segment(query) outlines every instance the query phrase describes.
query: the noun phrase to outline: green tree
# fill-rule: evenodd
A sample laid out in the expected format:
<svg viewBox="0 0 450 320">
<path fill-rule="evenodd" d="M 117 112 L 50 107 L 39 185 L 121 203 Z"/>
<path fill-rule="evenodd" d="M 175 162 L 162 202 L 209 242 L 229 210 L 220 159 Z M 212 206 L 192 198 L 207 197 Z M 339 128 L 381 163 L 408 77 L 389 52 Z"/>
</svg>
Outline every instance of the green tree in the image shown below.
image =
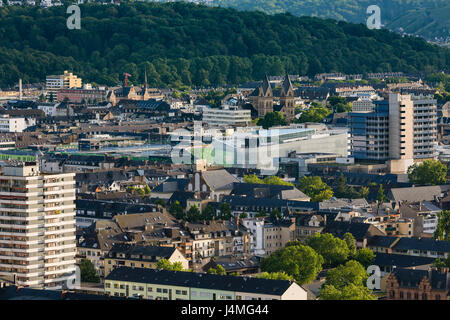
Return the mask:
<svg viewBox="0 0 450 320">
<path fill-rule="evenodd" d="M 327 184 L 323 182 L 321 178 L 317 176 L 309 177 L 303 176 L 299 182 L 298 189 L 310 197 L 312 202 L 319 202 L 330 199 L 333 195 L 331 188 Z"/>
<path fill-rule="evenodd" d="M 349 284 L 353 284 L 359 286 L 363 286 L 368 276 L 365 267 L 358 262 L 354 260 L 350 260 L 343 265 L 340 265 L 335 268 L 330 270 L 327 272 L 325 285 L 331 285 L 338 289 L 341 289 Z"/>
<path fill-rule="evenodd" d="M 447 169 L 446 165 L 437 160 L 429 159 L 431 160 L 426 160 L 420 164 L 415 163 L 408 168 L 408 177 L 410 182 L 416 184 L 440 185 L 446 183 Z"/>
<path fill-rule="evenodd" d="M 100 281 L 100 277 L 99 277 L 95 268 L 92 262 L 88 259 L 83 259 L 80 264 L 81 281 L 84 282 L 99 283 Z"/>
<path fill-rule="evenodd" d="M 369 195 L 370 191 L 368 187 L 362 186 L 359 190 L 359 194 L 361 198 L 367 199 Z"/>
<path fill-rule="evenodd" d="M 438 223 L 436 229 L 434 233 L 434 238 L 438 240 L 441 240 L 450 241 L 450 211 L 445 210 L 447 211 L 441 211 L 441 212 L 437 214 L 438 218 Z"/>
<path fill-rule="evenodd" d="M 341 174 L 336 181 L 336 182 L 334 190 L 334 195 L 339 198 L 344 198 L 348 196 L 348 190 L 349 188 L 347 184 L 347 180 L 345 176 L 341 172 Z"/>
<path fill-rule="evenodd" d="M 282 214 L 280 213 L 278 209 L 276 209 L 276 208 L 272 210 L 269 216 L 272 218 L 279 219 L 283 218 L 282 217 Z"/>
<path fill-rule="evenodd" d="M 330 107 L 333 111 L 334 112 L 340 113 L 343 112 L 350 112 L 352 109 L 352 107 L 345 97 L 337 96 L 333 96 L 328 99 L 328 102 L 330 106 Z"/>
<path fill-rule="evenodd" d="M 276 176 L 269 176 L 265 178 L 264 177 L 263 182 L 264 184 L 273 185 L 279 185 L 294 186 L 292 183 L 284 181 L 280 177 Z"/>
<path fill-rule="evenodd" d="M 216 214 L 215 210 L 211 205 L 207 205 L 203 211 L 202 214 L 201 219 L 206 220 L 214 220 L 216 218 Z"/>
<path fill-rule="evenodd" d="M 357 252 L 356 245 L 356 241 L 353 235 L 352 234 L 347 232 L 347 233 L 344 234 L 343 239 L 346 243 L 349 250 L 349 257 L 353 257 L 356 253 Z"/>
<path fill-rule="evenodd" d="M 273 272 L 271 273 L 267 272 L 263 272 L 254 276 L 258 278 L 259 278 L 275 280 L 294 280 L 294 278 L 286 273 L 284 272 Z"/>
<path fill-rule="evenodd" d="M 282 113 L 278 111 L 274 111 L 274 112 L 267 112 L 263 119 L 260 119 L 256 125 L 261 126 L 265 129 L 267 129 L 274 126 L 280 126 L 287 125 L 287 122 L 284 117 L 283 113 Z"/>
<path fill-rule="evenodd" d="M 175 262 L 173 263 L 166 259 L 161 259 L 157 261 L 156 266 L 157 269 L 167 270 L 174 271 L 186 271 L 183 267 L 182 263 L 180 262 Z"/>
<path fill-rule="evenodd" d="M 177 219 L 183 219 L 185 218 L 184 214 L 183 209 L 179 201 L 175 201 L 174 203 L 173 201 L 169 208 L 169 213 Z"/>
<path fill-rule="evenodd" d="M 309 107 L 309 109 L 302 111 L 302 112 L 297 122 L 301 123 L 310 122 L 320 122 L 332 112 L 327 108 L 319 104 L 314 104 Z"/>
<path fill-rule="evenodd" d="M 221 203 L 219 206 L 219 219 L 222 220 L 230 220 L 232 216 L 231 207 L 229 203 Z"/>
<path fill-rule="evenodd" d="M 340 289 L 338 289 L 331 285 L 327 285 L 323 286 L 320 290 L 319 297 L 320 300 L 377 300 L 376 298 L 367 287 L 354 285 L 355 284 L 350 284 Z"/>
<path fill-rule="evenodd" d="M 357 261 L 366 268 L 370 266 L 373 262 L 375 258 L 375 254 L 371 249 L 367 248 L 361 248 L 363 249 L 359 249 L 353 259 Z"/>
<path fill-rule="evenodd" d="M 244 175 L 243 181 L 246 183 L 255 184 L 263 184 L 263 180 L 258 178 L 255 174 L 251 174 L 249 175 Z"/>
<path fill-rule="evenodd" d="M 143 191 L 144 189 L 144 194 L 147 195 L 149 195 L 151 192 L 151 190 L 149 186 L 147 185 L 146 184 L 144 188 Z"/>
<path fill-rule="evenodd" d="M 166 202 L 164 200 L 157 198 L 159 199 L 156 199 L 154 203 L 163 207 L 167 206 L 166 205 Z"/>
<path fill-rule="evenodd" d="M 219 264 L 214 267 L 216 268 L 210 268 L 208 271 L 209 274 L 225 275 L 227 274 L 225 269 L 220 265 Z"/>
<path fill-rule="evenodd" d="M 313 236 L 311 236 L 307 239 L 306 244 L 308 245 L 324 258 L 324 264 L 327 266 L 333 266 L 338 265 L 346 261 L 349 255 L 349 249 L 346 242 L 336 237 L 329 233 L 321 234 L 317 233 Z"/>
<path fill-rule="evenodd" d="M 186 216 L 186 220 L 190 222 L 195 222 L 199 220 L 200 220 L 200 212 L 197 206 L 193 205 L 193 207 L 192 205 L 188 211 L 187 210 Z"/>
<path fill-rule="evenodd" d="M 300 284 L 307 284 L 314 280 L 322 269 L 323 259 L 321 255 L 314 251 L 311 247 L 303 245 L 298 245 L 294 246 L 289 246 L 276 251 L 269 256 L 263 259 L 261 263 L 261 271 L 270 273 L 277 272 L 284 272 L 293 277 Z"/>
<path fill-rule="evenodd" d="M 388 201 L 388 199 L 385 194 L 384 191 L 383 186 L 381 183 L 378 190 L 376 200 L 377 198 L 377 214 L 378 216 L 380 206 L 387 201 Z"/>
<path fill-rule="evenodd" d="M 440 271 L 443 268 L 450 268 L 450 256 L 448 256 L 448 257 L 442 260 L 439 258 L 436 259 L 432 264 L 432 266 L 438 268 Z"/>
</svg>

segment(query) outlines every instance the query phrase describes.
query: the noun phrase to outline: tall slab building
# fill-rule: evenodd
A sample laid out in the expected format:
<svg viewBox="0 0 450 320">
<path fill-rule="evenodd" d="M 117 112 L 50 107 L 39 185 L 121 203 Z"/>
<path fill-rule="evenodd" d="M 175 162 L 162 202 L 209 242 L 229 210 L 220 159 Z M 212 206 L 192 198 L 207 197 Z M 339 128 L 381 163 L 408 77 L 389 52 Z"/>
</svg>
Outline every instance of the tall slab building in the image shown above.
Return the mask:
<svg viewBox="0 0 450 320">
<path fill-rule="evenodd" d="M 19 285 L 42 288 L 67 288 L 69 278 L 75 274 L 75 256 L 76 252 L 75 227 L 75 201 L 74 173 L 56 174 L 44 174 L 39 171 L 39 165 L 35 162 L 7 163 L 0 174 L 0 278 L 13 280 Z"/>
</svg>

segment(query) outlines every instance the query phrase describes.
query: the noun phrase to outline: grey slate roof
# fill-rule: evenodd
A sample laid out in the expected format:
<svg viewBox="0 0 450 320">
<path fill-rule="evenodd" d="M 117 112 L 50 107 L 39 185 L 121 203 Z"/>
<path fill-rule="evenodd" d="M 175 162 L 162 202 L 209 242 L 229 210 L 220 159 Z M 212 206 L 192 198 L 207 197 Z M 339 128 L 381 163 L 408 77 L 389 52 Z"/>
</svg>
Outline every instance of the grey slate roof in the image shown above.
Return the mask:
<svg viewBox="0 0 450 320">
<path fill-rule="evenodd" d="M 416 202 L 417 201 L 433 201 L 436 197 L 440 197 L 442 193 L 442 190 L 440 186 L 420 186 L 422 187 L 399 188 L 392 188 L 388 193 L 388 197 L 392 200 L 397 202 L 400 201 Z"/>
<path fill-rule="evenodd" d="M 120 267 L 115 269 L 107 276 L 105 280 L 127 281 L 131 282 L 178 286 L 194 288 L 209 289 L 228 291 L 255 293 L 280 296 L 284 294 L 293 283 L 292 281 L 284 280 L 274 280 L 236 276 L 225 276 L 221 275 L 174 271 L 140 268 Z"/>
<path fill-rule="evenodd" d="M 212 190 L 227 189 L 231 189 L 233 185 L 234 182 L 239 182 L 239 180 L 223 169 L 219 170 L 206 171 L 202 172 L 202 176 L 205 181 Z"/>
</svg>

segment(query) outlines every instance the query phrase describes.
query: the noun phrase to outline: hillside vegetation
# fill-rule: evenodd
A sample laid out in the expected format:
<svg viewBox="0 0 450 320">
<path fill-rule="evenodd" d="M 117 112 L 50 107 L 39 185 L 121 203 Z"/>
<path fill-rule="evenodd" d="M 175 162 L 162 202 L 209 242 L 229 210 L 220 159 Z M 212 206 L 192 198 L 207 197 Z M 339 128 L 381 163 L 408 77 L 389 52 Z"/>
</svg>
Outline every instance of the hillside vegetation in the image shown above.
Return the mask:
<svg viewBox="0 0 450 320">
<path fill-rule="evenodd" d="M 448 24 L 450 20 L 447 10 L 447 15 L 440 9 L 447 8 L 449 4 L 448 0 L 214 0 L 212 5 L 218 5 L 224 7 L 232 7 L 241 10 L 259 10 L 271 14 L 288 12 L 298 16 L 314 16 L 359 23 L 365 23 L 368 16 L 366 12 L 367 7 L 371 5 L 379 5 L 381 12 L 381 18 L 383 25 L 392 30 L 402 30 L 410 34 L 416 34 L 429 39 L 434 39 L 435 37 L 444 38 L 449 37 L 449 29 Z"/>
<path fill-rule="evenodd" d="M 66 26 L 67 15 L 64 7 L 54 7 L 47 9 L 32 7 L 0 7 L 0 87 L 15 84 L 20 76 L 26 83 L 43 81 L 46 75 L 69 70 L 83 77 L 84 81 L 113 85 L 122 79 L 123 71 L 132 74 L 130 81 L 136 84 L 144 81 L 144 70 L 148 71 L 149 85 L 200 86 L 235 84 L 254 79 L 261 79 L 265 73 L 273 75 L 293 74 L 312 75 L 322 72 L 333 72 L 358 73 L 384 71 L 438 71 L 449 65 L 450 50 L 431 45 L 421 39 L 401 36 L 386 30 L 368 30 L 364 25 L 307 17 L 296 17 L 290 14 L 267 15 L 259 12 L 240 12 L 233 9 L 215 8 L 183 3 L 137 3 L 116 5 L 82 5 L 81 30 L 69 30 Z"/>
</svg>

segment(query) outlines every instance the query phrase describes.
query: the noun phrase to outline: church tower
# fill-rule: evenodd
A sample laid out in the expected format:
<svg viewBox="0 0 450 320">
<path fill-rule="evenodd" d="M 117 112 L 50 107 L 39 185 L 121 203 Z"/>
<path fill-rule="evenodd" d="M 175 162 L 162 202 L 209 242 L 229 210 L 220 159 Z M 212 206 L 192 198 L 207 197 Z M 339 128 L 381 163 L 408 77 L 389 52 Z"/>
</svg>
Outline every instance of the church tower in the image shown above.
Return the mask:
<svg viewBox="0 0 450 320">
<path fill-rule="evenodd" d="M 269 80 L 266 74 L 263 83 L 260 87 L 256 88 L 254 92 L 250 95 L 250 99 L 254 108 L 256 109 L 259 118 L 263 117 L 269 112 L 273 112 L 273 94 Z"/>
<path fill-rule="evenodd" d="M 283 81 L 281 90 L 280 95 L 280 99 L 281 111 L 284 115 L 286 119 L 286 120 L 290 121 L 294 118 L 295 114 L 294 101 L 294 90 L 291 82 L 287 73 Z"/>
</svg>

